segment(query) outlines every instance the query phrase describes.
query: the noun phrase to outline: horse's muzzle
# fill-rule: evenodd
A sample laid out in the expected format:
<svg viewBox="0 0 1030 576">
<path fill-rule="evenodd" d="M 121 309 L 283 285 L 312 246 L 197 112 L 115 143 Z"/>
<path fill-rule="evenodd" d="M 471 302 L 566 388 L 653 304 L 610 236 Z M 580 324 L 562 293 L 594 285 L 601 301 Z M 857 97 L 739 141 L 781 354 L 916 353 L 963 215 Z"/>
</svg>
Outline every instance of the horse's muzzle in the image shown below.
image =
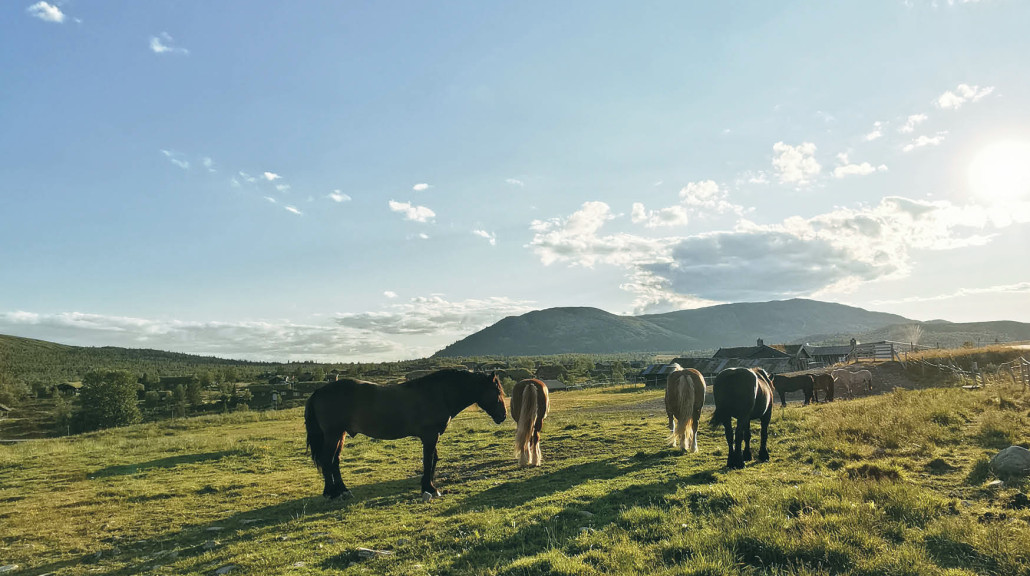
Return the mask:
<svg viewBox="0 0 1030 576">
<path fill-rule="evenodd" d="M 499 424 L 503 422 L 506 417 L 506 413 L 502 413 L 498 416 L 492 416 L 493 421 L 494 420 L 495 424 Z"/>
</svg>

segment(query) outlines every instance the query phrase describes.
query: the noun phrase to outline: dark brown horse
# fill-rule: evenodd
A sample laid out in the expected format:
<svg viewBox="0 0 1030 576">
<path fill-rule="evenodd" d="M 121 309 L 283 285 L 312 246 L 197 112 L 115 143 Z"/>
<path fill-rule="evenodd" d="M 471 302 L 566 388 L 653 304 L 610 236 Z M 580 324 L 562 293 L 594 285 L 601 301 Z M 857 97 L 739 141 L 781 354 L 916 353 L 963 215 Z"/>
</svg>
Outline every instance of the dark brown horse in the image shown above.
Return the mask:
<svg viewBox="0 0 1030 576">
<path fill-rule="evenodd" d="M 814 378 L 815 386 L 813 390 L 814 400 L 818 402 L 818 391 L 824 391 L 824 402 L 832 402 L 834 398 L 834 378 L 828 373 L 815 374 Z"/>
<path fill-rule="evenodd" d="M 728 468 L 743 468 L 746 462 L 752 459 L 750 444 L 751 433 L 750 420 L 759 419 L 761 424 L 761 440 L 758 462 L 768 461 L 769 455 L 767 448 L 768 428 L 771 419 L 773 404 L 773 387 L 769 376 L 762 368 L 728 368 L 718 374 L 713 384 L 713 393 L 715 400 L 715 407 L 710 426 L 716 429 L 720 424 L 724 426 L 729 452 L 727 464 Z M 732 423 L 733 418 L 737 419 L 735 439 Z"/>
<path fill-rule="evenodd" d="M 804 405 L 810 404 L 813 399 L 815 383 L 813 376 L 809 374 L 790 376 L 778 374 L 773 377 L 773 385 L 781 400 L 781 406 L 786 407 L 785 393 L 789 392 L 802 391 L 804 394 Z"/>
<path fill-rule="evenodd" d="M 421 483 L 422 493 L 430 498 L 441 494 L 432 482 L 439 458 L 436 447 L 440 437 L 453 417 L 472 404 L 477 404 L 499 424 L 507 417 L 503 391 L 495 375 L 451 369 L 445 369 L 397 385 L 385 386 L 354 380 L 341 380 L 321 386 L 308 399 L 305 410 L 305 424 L 307 432 L 307 443 L 316 466 L 323 473 L 325 485 L 323 497 L 351 496 L 340 474 L 339 455 L 347 435 L 363 434 L 378 439 L 420 438 L 423 446 L 423 473 Z"/>
<path fill-rule="evenodd" d="M 510 405 L 511 415 L 517 426 L 515 443 L 516 455 L 519 460 L 519 466 L 540 466 L 542 459 L 540 444 L 540 433 L 549 408 L 549 393 L 547 385 L 539 379 L 525 379 L 517 383 L 513 389 Z"/>
</svg>

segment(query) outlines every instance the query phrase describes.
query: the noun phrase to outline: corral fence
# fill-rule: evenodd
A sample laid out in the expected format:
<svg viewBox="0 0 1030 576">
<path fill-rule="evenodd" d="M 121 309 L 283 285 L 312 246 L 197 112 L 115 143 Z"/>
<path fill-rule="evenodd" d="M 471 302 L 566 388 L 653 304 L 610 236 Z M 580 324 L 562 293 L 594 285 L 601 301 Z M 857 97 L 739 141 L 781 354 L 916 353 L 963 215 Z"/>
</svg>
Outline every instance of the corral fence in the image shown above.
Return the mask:
<svg viewBox="0 0 1030 576">
<path fill-rule="evenodd" d="M 857 344 L 848 357 L 848 362 L 871 361 L 902 361 L 902 355 L 912 352 L 934 349 L 934 347 L 918 345 L 913 343 L 907 343 L 891 341 L 882 341 L 866 344 Z"/>
<path fill-rule="evenodd" d="M 951 360 L 945 362 L 924 360 L 909 360 L 904 363 L 910 368 L 918 366 L 924 375 L 928 369 L 950 374 L 963 380 L 973 382 L 966 387 L 983 387 L 986 383 L 985 372 L 975 361 L 972 365 L 970 370 L 966 370 L 958 366 Z M 989 367 L 987 372 L 995 374 L 1005 373 L 1009 374 L 1015 383 L 1021 385 L 1024 389 L 1030 387 L 1030 361 L 1022 357 L 1011 361 Z"/>
</svg>

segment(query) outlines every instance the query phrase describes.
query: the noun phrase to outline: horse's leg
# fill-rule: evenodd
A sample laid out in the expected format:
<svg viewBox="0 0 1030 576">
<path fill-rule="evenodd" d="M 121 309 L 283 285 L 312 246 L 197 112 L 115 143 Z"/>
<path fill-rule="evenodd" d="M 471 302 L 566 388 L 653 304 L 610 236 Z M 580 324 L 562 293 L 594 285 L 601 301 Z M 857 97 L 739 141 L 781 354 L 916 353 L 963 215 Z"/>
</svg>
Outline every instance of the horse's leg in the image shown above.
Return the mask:
<svg viewBox="0 0 1030 576">
<path fill-rule="evenodd" d="M 758 462 L 767 462 L 769 459 L 769 454 L 767 448 L 768 428 L 771 418 L 771 410 L 764 414 L 761 420 L 760 445 L 760 450 L 758 456 Z"/>
<path fill-rule="evenodd" d="M 785 397 L 786 392 L 782 390 L 779 390 L 778 393 L 780 397 L 781 401 L 781 407 L 786 407 L 787 405 Z"/>
<path fill-rule="evenodd" d="M 736 468 L 739 457 L 739 450 L 735 450 L 734 441 L 734 434 L 731 420 L 727 419 L 724 423 L 725 435 L 728 447 L 728 453 L 727 468 Z"/>
<path fill-rule="evenodd" d="M 339 469 L 339 456 L 341 448 L 345 438 L 345 434 L 335 437 L 327 434 L 322 446 L 319 459 L 323 474 L 325 484 L 323 494 L 326 498 L 335 498 L 348 491 L 342 480 Z"/>
<path fill-rule="evenodd" d="M 808 405 L 811 403 L 814 393 L 814 389 L 810 388 L 802 388 L 805 396 L 805 400 L 803 405 Z"/>
<path fill-rule="evenodd" d="M 751 436 L 751 429 L 750 420 L 746 417 L 738 420 L 738 434 L 743 436 L 744 444 L 744 448 L 742 454 L 742 461 L 745 462 L 753 460 L 750 444 Z"/>
<path fill-rule="evenodd" d="M 428 493 L 433 496 L 439 497 L 441 494 L 434 485 L 433 480 L 435 473 L 436 465 L 439 459 L 436 447 L 439 439 L 438 434 L 422 437 L 423 447 L 423 474 L 421 482 L 422 493 Z"/>
</svg>

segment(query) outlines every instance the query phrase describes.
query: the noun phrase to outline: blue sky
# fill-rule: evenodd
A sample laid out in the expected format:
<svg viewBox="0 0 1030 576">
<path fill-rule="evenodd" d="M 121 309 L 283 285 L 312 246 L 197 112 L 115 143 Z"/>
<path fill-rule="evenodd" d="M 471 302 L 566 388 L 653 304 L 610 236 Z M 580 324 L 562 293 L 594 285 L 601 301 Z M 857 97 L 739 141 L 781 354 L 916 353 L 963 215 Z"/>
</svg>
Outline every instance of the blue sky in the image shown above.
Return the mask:
<svg viewBox="0 0 1030 576">
<path fill-rule="evenodd" d="M 925 319 L 1030 321 L 1030 280 L 1023 262 L 1030 239 L 1030 77 L 1026 62 L 1030 3 L 1015 0 L 835 2 L 631 3 L 343 2 L 77 2 L 5 2 L 0 18 L 0 332 L 83 345 L 146 347 L 251 359 L 386 360 L 425 356 L 508 315 L 555 306 L 594 306 L 619 314 L 668 311 L 717 303 L 807 297 Z"/>
</svg>

